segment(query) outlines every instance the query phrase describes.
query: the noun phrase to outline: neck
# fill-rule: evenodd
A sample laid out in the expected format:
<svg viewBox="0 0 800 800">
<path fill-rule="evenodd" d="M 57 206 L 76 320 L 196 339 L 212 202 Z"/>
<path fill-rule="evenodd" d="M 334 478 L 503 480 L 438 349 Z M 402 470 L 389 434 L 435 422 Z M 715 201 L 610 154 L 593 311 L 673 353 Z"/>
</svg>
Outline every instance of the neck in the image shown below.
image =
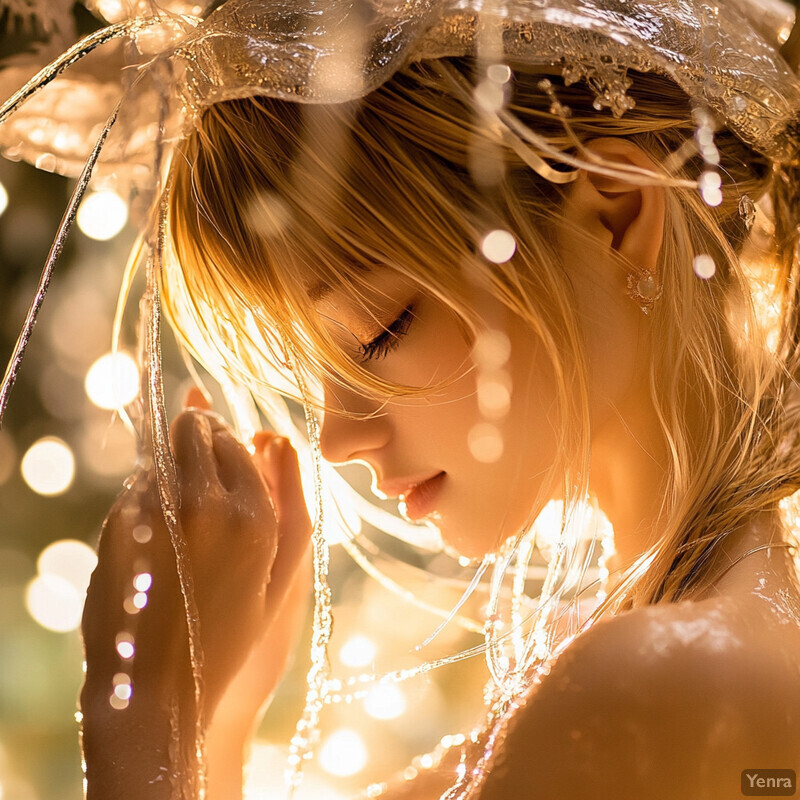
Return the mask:
<svg viewBox="0 0 800 800">
<path fill-rule="evenodd" d="M 599 505 L 613 526 L 615 552 L 606 562 L 613 586 L 617 578 L 657 541 L 661 533 L 658 522 L 665 490 L 667 453 L 661 438 L 644 413 L 636 414 L 626 413 L 623 421 L 622 416 L 614 416 L 594 437 L 592 445 L 592 479 L 590 487 L 597 497 Z M 737 581 L 752 581 L 752 571 L 757 564 L 770 564 L 772 572 L 779 572 L 779 565 L 791 562 L 791 556 L 785 552 L 785 532 L 777 509 L 749 513 L 725 538 L 710 565 L 711 575 L 730 568 L 721 578 L 718 588 L 733 591 L 741 587 Z M 733 564 L 752 550 L 743 571 Z M 778 545 L 773 553 L 766 549 L 755 550 L 766 545 Z M 717 592 L 717 588 L 709 587 L 711 593 Z"/>
<path fill-rule="evenodd" d="M 659 534 L 657 522 L 663 499 L 666 476 L 667 451 L 661 436 L 644 411 L 636 410 L 623 414 L 614 414 L 593 437 L 591 478 L 590 487 L 614 529 L 615 555 L 606 563 L 612 573 L 628 566 L 657 541 Z"/>
</svg>

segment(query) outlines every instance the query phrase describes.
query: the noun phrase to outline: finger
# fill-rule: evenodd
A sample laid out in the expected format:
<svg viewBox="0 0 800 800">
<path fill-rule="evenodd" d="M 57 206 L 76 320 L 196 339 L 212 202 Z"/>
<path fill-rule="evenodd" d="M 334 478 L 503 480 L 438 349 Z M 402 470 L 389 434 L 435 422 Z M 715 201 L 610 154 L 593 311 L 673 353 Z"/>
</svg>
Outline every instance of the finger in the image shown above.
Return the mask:
<svg viewBox="0 0 800 800">
<path fill-rule="evenodd" d="M 303 491 L 297 454 L 287 439 L 280 437 L 275 437 L 270 444 L 268 458 L 276 487 L 274 498 L 278 516 L 278 533 L 279 537 L 277 554 L 272 570 L 268 593 L 272 598 L 284 596 L 289 590 L 300 567 L 306 562 L 312 528 Z"/>
<path fill-rule="evenodd" d="M 280 527 L 290 536 L 306 534 L 310 523 L 301 477 L 297 453 L 286 438 L 276 436 L 271 441 L 265 454 L 267 481 L 272 493 Z"/>
<path fill-rule="evenodd" d="M 133 577 L 140 572 L 149 572 L 153 577 L 153 582 L 161 582 L 163 574 L 168 571 L 171 558 L 167 532 L 162 529 L 154 477 L 150 474 L 140 473 L 117 499 L 103 525 L 98 546 L 98 564 L 91 577 L 82 620 L 82 629 L 88 662 L 94 672 L 104 675 L 120 665 L 116 649 L 116 635 L 131 629 L 132 614 L 139 612 L 129 602 L 135 592 Z"/>
<path fill-rule="evenodd" d="M 212 434 L 212 421 L 206 413 L 195 411 L 184 411 L 174 421 L 171 428 L 172 442 L 176 460 L 180 468 L 180 474 L 182 495 L 190 500 L 200 500 L 211 490 L 218 487 L 220 482 L 214 450 Z"/>
<path fill-rule="evenodd" d="M 253 459 L 272 496 L 277 490 L 277 486 L 271 483 L 271 475 L 268 462 L 268 448 L 271 441 L 275 438 L 276 434 L 271 431 L 264 430 L 256 433 L 252 439 L 254 448 Z"/>
<path fill-rule="evenodd" d="M 228 492 L 242 496 L 253 502 L 257 501 L 261 498 L 268 500 L 269 495 L 268 490 L 259 468 L 248 451 L 235 437 L 229 429 L 221 426 L 212 426 L 212 437 L 214 452 L 217 462 L 220 481 Z"/>
<path fill-rule="evenodd" d="M 206 410 L 210 410 L 212 407 L 210 400 L 200 387 L 194 386 L 188 390 L 184 402 L 184 408 L 190 408 Z"/>
</svg>

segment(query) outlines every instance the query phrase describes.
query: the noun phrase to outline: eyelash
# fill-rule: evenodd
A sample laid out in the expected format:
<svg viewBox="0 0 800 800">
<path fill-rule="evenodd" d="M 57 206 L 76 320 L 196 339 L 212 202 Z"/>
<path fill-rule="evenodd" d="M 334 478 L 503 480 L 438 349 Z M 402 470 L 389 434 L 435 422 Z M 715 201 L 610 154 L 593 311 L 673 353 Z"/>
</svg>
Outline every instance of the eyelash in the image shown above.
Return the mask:
<svg viewBox="0 0 800 800">
<path fill-rule="evenodd" d="M 403 311 L 381 334 L 367 344 L 361 345 L 362 363 L 375 359 L 383 358 L 399 346 L 401 337 L 407 334 L 411 324 L 415 317 L 413 311 L 414 305 L 410 304 Z"/>
</svg>

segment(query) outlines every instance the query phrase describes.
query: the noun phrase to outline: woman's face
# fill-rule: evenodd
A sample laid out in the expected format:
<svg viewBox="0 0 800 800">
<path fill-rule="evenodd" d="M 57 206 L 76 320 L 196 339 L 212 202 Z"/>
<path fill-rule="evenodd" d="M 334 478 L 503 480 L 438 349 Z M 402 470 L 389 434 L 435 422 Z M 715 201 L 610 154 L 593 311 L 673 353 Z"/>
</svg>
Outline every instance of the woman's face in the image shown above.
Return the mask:
<svg viewBox="0 0 800 800">
<path fill-rule="evenodd" d="M 450 384 L 419 398 L 393 398 L 380 402 L 332 384 L 325 385 L 326 410 L 321 431 L 322 456 L 332 462 L 362 461 L 373 471 L 373 490 L 382 496 L 398 497 L 406 517 L 433 521 L 447 543 L 468 557 L 479 557 L 492 550 L 529 520 L 546 474 L 555 457 L 555 384 L 549 364 L 529 326 L 502 310 L 500 303 L 487 293 L 475 294 L 475 306 L 482 318 L 505 331 L 511 350 L 504 367 L 511 386 L 510 404 L 504 417 L 493 421 L 502 436 L 502 453 L 490 463 L 476 459 L 470 446 L 470 432 L 488 421 L 480 412 L 477 394 L 478 372 L 464 327 L 446 306 L 394 271 L 383 269 L 374 271 L 372 318 L 357 305 L 346 288 L 331 288 L 316 303 L 316 309 L 345 352 L 384 380 L 415 386 Z M 339 411 L 360 416 L 350 418 Z"/>
</svg>

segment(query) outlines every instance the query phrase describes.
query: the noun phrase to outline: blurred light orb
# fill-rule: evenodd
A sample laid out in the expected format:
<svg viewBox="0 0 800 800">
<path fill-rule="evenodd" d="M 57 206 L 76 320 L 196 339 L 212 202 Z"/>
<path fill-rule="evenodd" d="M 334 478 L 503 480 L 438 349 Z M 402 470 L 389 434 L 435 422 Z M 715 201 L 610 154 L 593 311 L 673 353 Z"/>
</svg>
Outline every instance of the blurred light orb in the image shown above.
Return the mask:
<svg viewBox="0 0 800 800">
<path fill-rule="evenodd" d="M 116 710 L 123 710 L 128 707 L 130 702 L 129 699 L 123 699 L 118 696 L 114 690 L 109 698 L 109 702 L 112 708 Z"/>
<path fill-rule="evenodd" d="M 129 700 L 132 695 L 132 686 L 130 682 L 130 677 L 124 673 L 116 673 L 113 678 L 114 694 L 121 700 Z"/>
<path fill-rule="evenodd" d="M 57 575 L 46 573 L 35 577 L 27 586 L 25 597 L 26 608 L 35 621 L 44 628 L 56 632 L 66 632 L 77 629 L 80 623 L 83 610 L 84 598 L 69 581 Z"/>
<path fill-rule="evenodd" d="M 375 644 L 372 640 L 365 636 L 359 634 L 350 637 L 344 644 L 340 650 L 339 657 L 343 664 L 350 667 L 365 667 L 373 664 L 377 653 L 377 648 Z"/>
<path fill-rule="evenodd" d="M 699 254 L 693 258 L 693 268 L 695 273 L 699 278 L 707 280 L 713 277 L 716 270 L 716 266 L 713 258 L 707 254 Z"/>
<path fill-rule="evenodd" d="M 503 367 L 511 356 L 511 343 L 507 333 L 497 329 L 487 329 L 478 333 L 473 344 L 472 356 L 477 366 L 484 370 L 495 370 Z"/>
<path fill-rule="evenodd" d="M 132 635 L 126 632 L 122 632 L 116 635 L 116 649 L 121 658 L 128 660 L 134 656 L 135 650 L 134 641 Z"/>
<path fill-rule="evenodd" d="M 95 0 L 94 4 L 97 9 L 109 23 L 119 22 L 125 18 L 125 9 L 121 0 Z"/>
<path fill-rule="evenodd" d="M 361 736 L 353 729 L 341 728 L 330 735 L 325 741 L 320 750 L 319 757 L 320 765 L 327 773 L 340 777 L 346 777 L 354 775 L 363 770 L 367 763 L 368 757 L 366 746 Z"/>
<path fill-rule="evenodd" d="M 135 604 L 134 599 L 135 596 L 127 596 L 123 602 L 123 608 L 126 613 L 130 615 L 135 615 L 140 611 L 140 607 Z"/>
<path fill-rule="evenodd" d="M 482 463 L 493 463 L 499 460 L 502 455 L 504 448 L 502 435 L 497 427 L 489 423 L 478 423 L 469 430 L 467 438 L 468 447 L 473 458 Z"/>
<path fill-rule="evenodd" d="M 147 592 L 152 585 L 152 574 L 145 572 L 137 574 L 134 578 L 133 583 L 134 588 L 139 592 Z"/>
<path fill-rule="evenodd" d="M 479 408 L 483 416 L 488 418 L 497 419 L 506 415 L 510 407 L 511 395 L 509 386 L 501 380 L 479 376 L 477 383 L 477 391 Z M 508 375 L 504 373 L 502 377 L 507 379 Z"/>
<path fill-rule="evenodd" d="M 0 183 L 0 217 L 7 208 L 9 199 L 7 191 L 2 183 Z M 0 797 L 2 797 L 1 793 Z"/>
<path fill-rule="evenodd" d="M 505 84 L 511 79 L 512 75 L 511 68 L 505 64 L 498 63 L 490 65 L 487 69 L 487 77 L 494 82 L 498 84 Z"/>
<path fill-rule="evenodd" d="M 480 245 L 481 251 L 486 259 L 494 263 L 500 264 L 509 261 L 516 251 L 516 241 L 514 237 L 510 232 L 501 229 L 497 229 L 488 233 L 482 240 Z"/>
<path fill-rule="evenodd" d="M 135 541 L 139 543 L 148 543 L 152 537 L 152 529 L 147 525 L 138 525 L 133 529 L 132 534 Z"/>
<path fill-rule="evenodd" d="M 24 480 L 32 490 L 41 495 L 52 496 L 62 494 L 71 486 L 75 473 L 75 460 L 71 449 L 65 442 L 56 437 L 45 437 L 35 442 L 27 451 L 23 457 L 21 465 L 21 472 Z"/>
<path fill-rule="evenodd" d="M 87 237 L 99 241 L 107 241 L 117 235 L 124 227 L 128 218 L 128 208 L 124 200 L 113 191 L 97 191 L 87 195 L 82 202 L 78 210 L 76 219 L 78 227 Z"/>
<path fill-rule="evenodd" d="M 493 114 L 497 112 L 503 107 L 505 99 L 504 86 L 500 83 L 495 82 L 491 77 L 486 80 L 483 80 L 475 87 L 474 96 L 476 102 L 480 109 L 487 113 Z"/>
<path fill-rule="evenodd" d="M 97 556 L 93 549 L 87 544 L 78 540 L 65 539 L 54 542 L 45 548 L 38 557 L 37 564 L 40 575 L 54 575 L 69 582 L 81 596 L 85 595 L 91 575 L 97 564 Z"/>
<path fill-rule="evenodd" d="M 364 700 L 364 706 L 367 714 L 376 719 L 387 720 L 397 718 L 405 712 L 407 705 L 406 696 L 396 684 L 388 683 L 376 686 L 368 693 Z"/>
<path fill-rule="evenodd" d="M 723 199 L 721 188 L 721 177 L 717 171 L 705 171 L 701 176 L 698 183 L 703 198 L 707 205 L 714 207 L 720 205 Z"/>
<path fill-rule="evenodd" d="M 246 779 L 243 789 L 243 800 L 273 800 L 286 797 L 286 786 L 284 779 L 287 760 L 287 753 L 286 749 L 267 742 L 255 740 L 250 750 L 250 760 L 245 771 Z M 347 800 L 341 793 L 328 785 L 329 779 L 308 769 L 302 782 L 293 792 L 294 800 Z"/>
<path fill-rule="evenodd" d="M 92 403 L 102 409 L 111 410 L 121 408 L 134 400 L 139 393 L 139 372 L 137 364 L 131 356 L 123 352 L 104 354 L 92 364 L 87 373 L 85 381 L 85 390 Z"/>
</svg>

